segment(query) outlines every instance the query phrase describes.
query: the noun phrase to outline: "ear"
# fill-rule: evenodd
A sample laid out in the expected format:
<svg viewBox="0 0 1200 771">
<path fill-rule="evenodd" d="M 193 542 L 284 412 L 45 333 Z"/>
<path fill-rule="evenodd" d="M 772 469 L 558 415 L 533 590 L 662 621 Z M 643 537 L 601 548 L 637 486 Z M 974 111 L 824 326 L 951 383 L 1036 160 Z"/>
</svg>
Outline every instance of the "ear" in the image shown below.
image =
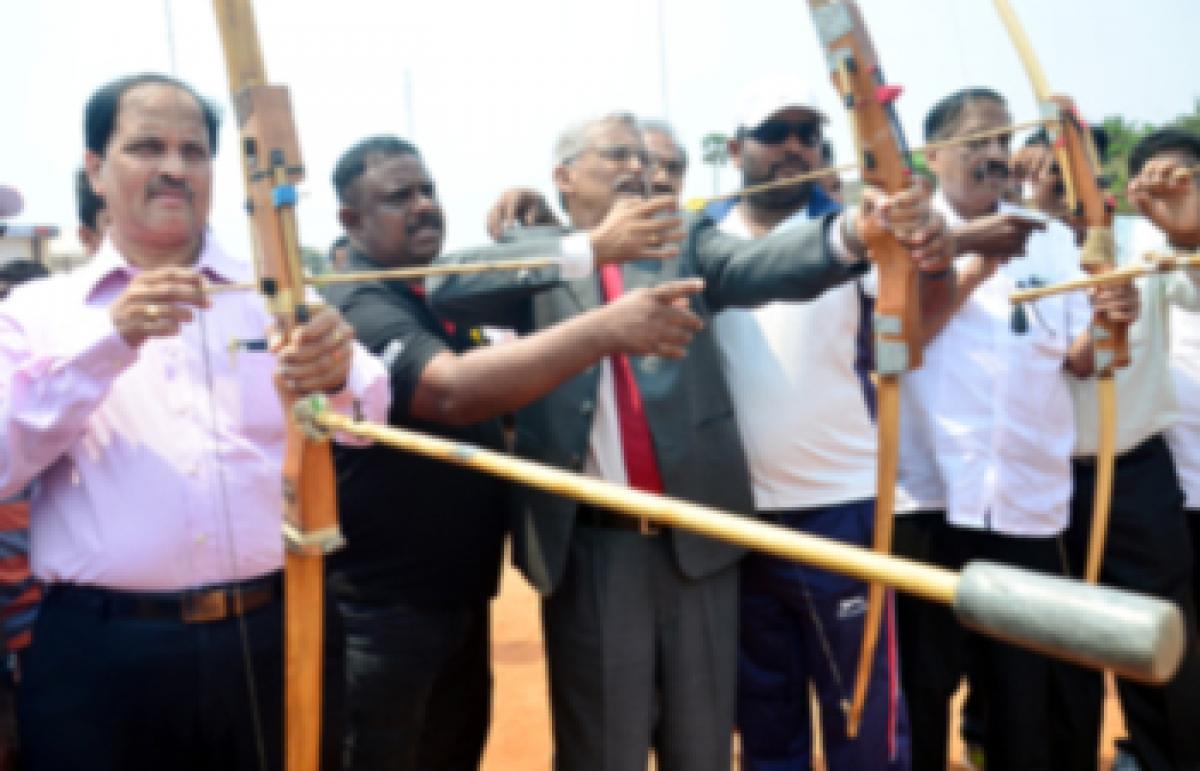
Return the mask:
<svg viewBox="0 0 1200 771">
<path fill-rule="evenodd" d="M 742 144 L 741 140 L 735 137 L 730 137 L 727 141 L 727 152 L 732 164 L 736 168 L 741 168 L 741 150 Z"/>
<path fill-rule="evenodd" d="M 84 162 L 84 168 L 93 191 L 102 198 L 105 197 L 106 193 L 100 180 L 100 172 L 104 162 L 104 158 L 90 149 L 85 151 Z"/>
<path fill-rule="evenodd" d="M 561 198 L 573 192 L 574 188 L 572 171 L 567 165 L 561 164 L 555 166 L 552 173 L 552 180 Z"/>
<path fill-rule="evenodd" d="M 941 151 L 938 149 L 928 149 L 923 151 L 923 153 L 926 164 L 931 171 L 938 175 L 940 168 Z"/>
<path fill-rule="evenodd" d="M 361 223 L 361 217 L 358 212 L 349 207 L 344 206 L 339 208 L 338 213 L 338 220 L 348 234 L 356 231 Z"/>
<path fill-rule="evenodd" d="M 77 230 L 77 237 L 80 243 L 84 247 L 85 253 L 89 254 L 93 252 L 98 248 L 97 235 L 90 227 L 80 224 Z"/>
</svg>

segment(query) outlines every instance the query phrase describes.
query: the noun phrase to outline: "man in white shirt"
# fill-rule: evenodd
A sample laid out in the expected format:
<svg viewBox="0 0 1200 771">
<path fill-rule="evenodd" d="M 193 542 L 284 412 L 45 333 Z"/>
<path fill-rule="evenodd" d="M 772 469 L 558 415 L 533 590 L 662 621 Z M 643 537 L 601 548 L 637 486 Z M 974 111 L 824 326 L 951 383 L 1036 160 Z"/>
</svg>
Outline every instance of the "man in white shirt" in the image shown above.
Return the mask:
<svg viewBox="0 0 1200 771">
<path fill-rule="evenodd" d="M 1000 202 L 1009 178 L 1009 135 L 1001 135 L 929 152 L 927 161 L 938 178 L 940 211 L 957 230 L 961 256 L 947 281 L 955 281 L 954 314 L 941 328 L 927 326 L 924 365 L 903 379 L 898 505 L 915 514 L 898 521 L 897 550 L 955 568 L 972 559 L 985 558 L 1048 572 L 1061 572 L 1057 538 L 1067 525 L 1071 492 L 1070 458 L 1075 438 L 1066 370 L 1083 378 L 1091 374 L 1091 344 L 1086 331 L 1091 312 L 1084 294 L 1068 294 L 1041 301 L 1016 320 L 1007 296 L 1018 286 L 1035 282 L 1054 283 L 1078 275 L 1071 231 Z M 913 766 L 917 769 L 945 769 L 949 702 L 971 656 L 972 676 L 981 686 L 987 718 L 985 746 L 987 769 L 1031 771 L 1063 768 L 1045 728 L 1050 712 L 1050 672 L 1047 658 L 964 632 L 945 610 L 917 601 L 900 602 L 901 651 L 913 730 Z M 989 89 L 971 88 L 947 96 L 931 110 L 925 121 L 926 141 L 945 140 L 1011 124 L 1004 98 Z M 1099 308 L 1122 318 L 1136 310 L 1136 301 L 1128 291 L 1111 290 L 1093 300 Z"/>
<path fill-rule="evenodd" d="M 874 273 L 830 289 L 809 301 L 777 301 L 754 308 L 730 308 L 714 316 L 713 329 L 748 462 L 756 515 L 768 522 L 869 547 L 873 530 L 876 462 L 875 394 L 869 376 Z M 812 750 L 809 686 L 813 685 L 819 704 L 826 765 L 831 770 L 908 768 L 907 728 L 899 687 L 892 613 L 886 613 L 858 737 L 848 739 L 843 704 L 850 700 L 863 632 L 867 585 L 859 580 L 753 553 L 741 562 L 738 716 L 744 769 L 809 768 Z M 801 84 L 783 80 L 759 82 L 746 94 L 729 152 L 747 187 L 821 168 L 824 115 L 814 94 Z M 840 209 L 818 184 L 804 183 L 760 192 L 710 206 L 707 211 L 724 233 L 741 238 L 759 238 Z"/>
<path fill-rule="evenodd" d="M 1196 623 L 1191 536 L 1184 510 L 1184 496 L 1165 434 L 1181 416 L 1170 369 L 1171 320 L 1174 309 L 1191 314 L 1200 309 L 1200 272 L 1179 270 L 1149 275 L 1135 280 L 1143 312 L 1129 330 L 1130 365 L 1116 372 L 1117 453 L 1106 543 L 1099 581 L 1177 602 L 1184 614 L 1190 639 L 1196 640 Z M 1193 178 L 1185 172 L 1172 184 L 1169 174 L 1200 162 L 1200 139 L 1179 130 L 1154 133 L 1141 141 L 1130 154 L 1130 199 L 1148 219 L 1119 218 L 1117 225 L 1118 258 L 1123 264 L 1144 259 L 1147 252 L 1195 248 L 1200 242 L 1200 199 Z M 1143 769 L 1200 769 L 1200 652 L 1194 645 L 1170 684 L 1154 687 L 1118 680 L 1118 691 L 1129 735 L 1127 750 Z M 1064 540 L 1072 572 L 1082 573 L 1092 521 L 1099 417 L 1094 386 L 1090 381 L 1071 380 L 1077 430 L 1071 524 Z M 1057 733 L 1077 732 L 1078 756 L 1094 750 L 1099 739 L 1103 691 L 1099 674 L 1058 665 L 1063 674 L 1068 708 L 1059 712 Z M 1181 443 L 1175 460 L 1186 460 L 1196 449 L 1186 441 Z"/>
</svg>

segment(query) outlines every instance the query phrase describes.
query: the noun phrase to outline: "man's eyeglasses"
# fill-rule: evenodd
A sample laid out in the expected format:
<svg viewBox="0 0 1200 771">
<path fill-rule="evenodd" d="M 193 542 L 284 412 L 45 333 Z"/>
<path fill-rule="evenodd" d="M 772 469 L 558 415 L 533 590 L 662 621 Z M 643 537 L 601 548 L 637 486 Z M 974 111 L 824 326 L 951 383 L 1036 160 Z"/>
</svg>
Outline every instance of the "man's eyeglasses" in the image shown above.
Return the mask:
<svg viewBox="0 0 1200 771">
<path fill-rule="evenodd" d="M 649 154 L 644 148 L 624 145 L 609 145 L 589 148 L 603 158 L 616 164 L 626 165 L 635 158 L 643 168 L 649 168 L 651 161 Z"/>
<path fill-rule="evenodd" d="M 782 144 L 790 136 L 794 136 L 804 145 L 811 148 L 817 146 L 821 140 L 821 127 L 818 121 L 799 121 L 767 120 L 753 129 L 743 130 L 745 135 L 764 145 L 775 145 Z"/>
<path fill-rule="evenodd" d="M 654 155 L 650 158 L 654 167 L 663 169 L 669 175 L 675 177 L 682 176 L 686 170 L 686 161 L 676 158 L 670 158 Z"/>
</svg>

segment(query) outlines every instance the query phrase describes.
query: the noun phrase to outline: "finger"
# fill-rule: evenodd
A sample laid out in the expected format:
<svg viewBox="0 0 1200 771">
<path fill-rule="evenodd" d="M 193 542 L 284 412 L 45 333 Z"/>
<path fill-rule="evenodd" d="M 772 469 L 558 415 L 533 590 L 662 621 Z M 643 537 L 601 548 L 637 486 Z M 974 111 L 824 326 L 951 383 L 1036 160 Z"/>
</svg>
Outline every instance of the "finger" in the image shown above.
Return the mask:
<svg viewBox="0 0 1200 771">
<path fill-rule="evenodd" d="M 702 319 L 688 308 L 673 304 L 667 307 L 669 314 L 664 317 L 664 322 L 686 333 L 689 337 L 693 334 L 700 331 L 705 327 Z"/>
<path fill-rule="evenodd" d="M 672 235 L 678 240 L 682 239 L 684 231 L 681 217 L 668 215 L 631 223 L 630 230 L 642 237 L 654 235 L 661 237 Z"/>
<path fill-rule="evenodd" d="M 165 304 L 177 303 L 198 307 L 208 307 L 209 300 L 202 286 L 194 283 L 157 280 L 148 280 L 130 286 L 125 293 L 126 298 L 136 304 L 156 303 Z"/>
<path fill-rule="evenodd" d="M 343 359 L 349 355 L 350 343 L 353 337 L 352 333 L 342 333 L 338 332 L 313 341 L 296 342 L 283 348 L 279 353 L 279 358 L 282 365 L 286 367 L 307 367 L 315 363 L 320 363 L 332 358 Z"/>
<path fill-rule="evenodd" d="M 308 344 L 318 342 L 332 335 L 345 324 L 340 314 L 334 309 L 328 306 L 322 306 L 312 314 L 306 322 L 295 327 L 294 332 L 296 341 L 302 344 Z"/>
<path fill-rule="evenodd" d="M 154 319 L 149 319 L 139 322 L 137 326 L 142 334 L 147 337 L 170 337 L 178 334 L 181 328 L 178 320 L 164 316 Z"/>
<path fill-rule="evenodd" d="M 658 348 L 657 355 L 661 358 L 676 360 L 680 360 L 684 358 L 686 354 L 686 346 L 680 345 L 673 345 L 663 343 Z"/>
<path fill-rule="evenodd" d="M 666 195 L 660 195 L 658 196 L 653 196 L 647 199 L 639 201 L 635 199 L 635 203 L 640 214 L 647 217 L 653 217 L 663 213 L 675 211 L 677 208 L 677 202 L 674 196 Z"/>
<path fill-rule="evenodd" d="M 654 287 L 650 290 L 652 295 L 660 302 L 669 303 L 679 299 L 685 299 L 702 291 L 705 283 L 703 279 L 698 277 L 668 281 Z"/>
<path fill-rule="evenodd" d="M 1003 215 L 1009 224 L 1015 227 L 1020 228 L 1027 233 L 1034 230 L 1041 231 L 1045 230 L 1047 226 L 1046 218 L 1032 212 L 1011 212 Z"/>
<path fill-rule="evenodd" d="M 281 377 L 288 383 L 304 384 L 308 388 L 320 388 L 326 385 L 335 384 L 338 380 L 343 379 L 348 369 L 347 363 L 337 361 L 328 356 L 321 359 L 300 364 L 286 362 L 281 358 L 279 362 L 278 371 Z"/>
<path fill-rule="evenodd" d="M 668 245 L 659 247 L 645 247 L 640 250 L 639 255 L 639 259 L 658 260 L 665 260 L 674 258 L 678 256 L 680 252 L 679 246 L 675 245 Z"/>
</svg>

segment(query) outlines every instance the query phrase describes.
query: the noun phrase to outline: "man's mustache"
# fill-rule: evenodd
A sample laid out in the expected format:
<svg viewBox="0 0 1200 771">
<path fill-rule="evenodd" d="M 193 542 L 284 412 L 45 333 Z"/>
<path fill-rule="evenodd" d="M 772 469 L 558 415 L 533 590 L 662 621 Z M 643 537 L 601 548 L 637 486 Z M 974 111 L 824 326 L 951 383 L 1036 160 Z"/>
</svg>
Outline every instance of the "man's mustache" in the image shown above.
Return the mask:
<svg viewBox="0 0 1200 771">
<path fill-rule="evenodd" d="M 1003 180 L 1007 180 L 1011 174 L 1011 170 L 1006 162 L 995 160 L 991 160 L 975 168 L 973 172 L 973 177 L 976 182 L 982 182 L 990 176 Z"/>
<path fill-rule="evenodd" d="M 148 197 L 152 197 L 164 194 L 183 195 L 190 201 L 194 196 L 193 192 L 187 182 L 168 179 L 160 179 L 148 185 L 147 192 Z"/>
<path fill-rule="evenodd" d="M 645 195 L 647 191 L 647 184 L 644 178 L 635 176 L 620 178 L 613 186 L 613 191 L 617 193 L 627 193 L 637 195 Z"/>
<path fill-rule="evenodd" d="M 431 212 L 427 212 L 422 214 L 406 227 L 406 234 L 412 235 L 422 228 L 430 227 L 441 231 L 444 227 L 444 222 L 443 217 L 439 214 Z"/>
<path fill-rule="evenodd" d="M 771 165 L 769 169 L 769 180 L 776 180 L 807 173 L 812 170 L 810 164 L 802 157 L 798 155 L 788 154 L 776 163 Z"/>
</svg>

